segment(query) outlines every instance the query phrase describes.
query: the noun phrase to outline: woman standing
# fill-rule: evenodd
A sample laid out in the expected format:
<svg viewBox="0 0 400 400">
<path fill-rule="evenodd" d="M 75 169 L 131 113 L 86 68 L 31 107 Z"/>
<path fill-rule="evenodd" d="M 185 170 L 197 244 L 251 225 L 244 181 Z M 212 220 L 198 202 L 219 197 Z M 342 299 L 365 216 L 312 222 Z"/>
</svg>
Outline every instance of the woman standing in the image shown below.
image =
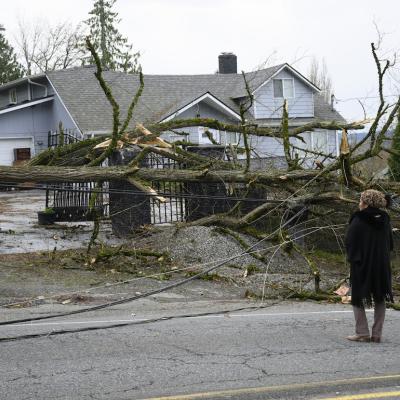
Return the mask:
<svg viewBox="0 0 400 400">
<path fill-rule="evenodd" d="M 386 198 L 383 193 L 371 189 L 363 192 L 360 197 L 359 210 L 352 215 L 346 237 L 346 245 L 347 257 L 351 267 L 350 274 L 351 296 L 355 320 L 355 334 L 346 338 L 352 341 L 366 342 L 370 341 L 380 343 L 386 308 L 385 301 L 393 301 L 391 281 L 390 252 L 393 248 L 393 238 L 389 215 L 381 209 L 390 206 L 389 202 L 390 198 Z M 374 303 L 374 321 L 371 337 L 370 335 L 364 306 L 370 307 Z"/>
</svg>

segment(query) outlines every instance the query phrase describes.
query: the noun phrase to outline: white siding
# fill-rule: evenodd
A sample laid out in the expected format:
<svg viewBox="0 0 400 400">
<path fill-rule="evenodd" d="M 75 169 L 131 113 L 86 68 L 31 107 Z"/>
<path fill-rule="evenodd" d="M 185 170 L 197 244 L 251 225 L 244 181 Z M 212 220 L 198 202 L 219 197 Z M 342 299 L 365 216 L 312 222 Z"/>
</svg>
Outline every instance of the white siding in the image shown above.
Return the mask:
<svg viewBox="0 0 400 400">
<path fill-rule="evenodd" d="M 294 98 L 287 99 L 288 103 L 289 117 L 293 118 L 300 117 L 314 117 L 314 107 L 313 92 L 311 88 L 295 76 L 289 71 L 284 69 L 273 78 L 276 79 L 294 79 Z M 275 118 L 281 118 L 282 112 L 283 98 L 274 98 L 273 87 L 273 81 L 272 79 L 255 92 L 254 114 L 256 119 Z"/>
<path fill-rule="evenodd" d="M 336 131 L 324 130 L 316 130 L 312 132 L 305 132 L 300 135 L 304 139 L 305 143 L 301 142 L 300 140 L 296 139 L 291 140 L 294 145 L 301 148 L 311 150 L 317 152 L 323 153 L 327 155 L 332 154 L 332 156 L 336 156 L 337 154 Z M 295 150 L 298 154 L 300 159 L 304 159 L 303 166 L 308 167 L 313 167 L 314 159 L 323 160 L 324 157 L 306 153 L 299 150 Z M 324 163 L 329 163 L 333 159 L 327 159 Z"/>
<path fill-rule="evenodd" d="M 52 106 L 53 100 L 45 103 L 39 104 L 33 107 L 28 107 L 0 115 L 0 138 L 15 137 L 20 137 L 24 138 L 29 137 L 34 137 L 35 154 L 47 148 L 47 143 L 48 131 L 53 128 L 52 119 Z"/>
<path fill-rule="evenodd" d="M 250 146 L 254 151 L 254 155 L 262 158 L 273 157 L 277 157 L 284 156 L 282 141 L 281 139 L 277 139 L 272 137 L 250 136 Z M 243 146 L 243 140 L 241 140 L 240 145 Z"/>
<path fill-rule="evenodd" d="M 21 148 L 30 148 L 32 157 L 34 154 L 33 138 L 17 138 L 19 137 L 11 138 L 0 138 L 0 165 L 4 165 L 8 166 L 13 165 L 14 161 L 14 149 Z"/>
<path fill-rule="evenodd" d="M 0 108 L 4 108 L 9 106 L 10 105 L 9 96 L 9 91 L 12 89 L 16 89 L 17 104 L 20 104 L 28 100 L 28 88 L 27 84 L 21 84 L 12 88 L 6 89 L 1 91 L 0 96 Z"/>
<path fill-rule="evenodd" d="M 59 127 L 59 122 L 62 122 L 64 129 L 76 131 L 75 125 L 65 110 L 56 95 L 53 99 L 47 102 L 13 111 L 0 115 L 0 139 L 8 137 L 17 138 L 34 137 L 34 146 L 36 154 L 48 147 L 48 131 L 57 131 Z"/>
<path fill-rule="evenodd" d="M 337 134 L 336 131 L 327 131 L 328 133 L 328 153 L 333 155 L 336 156 L 337 154 L 337 142 L 336 138 Z"/>
</svg>

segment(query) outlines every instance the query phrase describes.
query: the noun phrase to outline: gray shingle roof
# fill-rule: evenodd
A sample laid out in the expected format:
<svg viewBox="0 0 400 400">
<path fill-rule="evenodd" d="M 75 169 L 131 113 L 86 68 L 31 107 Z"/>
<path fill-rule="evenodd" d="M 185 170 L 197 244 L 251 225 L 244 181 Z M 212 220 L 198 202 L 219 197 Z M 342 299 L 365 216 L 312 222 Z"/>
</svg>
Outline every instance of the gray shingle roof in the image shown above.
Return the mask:
<svg viewBox="0 0 400 400">
<path fill-rule="evenodd" d="M 204 94 L 209 92 L 233 110 L 239 112 L 238 103 L 235 99 L 246 96 L 245 86 L 241 74 L 212 74 L 207 75 L 144 75 L 145 88 L 134 112 L 134 116 L 130 125 L 131 127 L 137 122 L 147 123 L 160 121 Z M 77 124 L 83 132 L 104 131 L 110 131 L 112 123 L 112 110 L 94 75 L 95 67 L 81 67 L 49 72 L 47 75 Z M 137 75 L 111 71 L 104 71 L 103 76 L 111 87 L 113 94 L 121 108 L 121 121 L 125 117 L 127 109 L 139 86 L 139 81 Z M 279 70 L 284 64 L 245 74 L 251 89 L 255 89 Z M 318 119 L 327 120 L 344 120 L 337 112 L 331 111 L 329 105 L 316 100 L 315 107 L 315 114 Z"/>
</svg>

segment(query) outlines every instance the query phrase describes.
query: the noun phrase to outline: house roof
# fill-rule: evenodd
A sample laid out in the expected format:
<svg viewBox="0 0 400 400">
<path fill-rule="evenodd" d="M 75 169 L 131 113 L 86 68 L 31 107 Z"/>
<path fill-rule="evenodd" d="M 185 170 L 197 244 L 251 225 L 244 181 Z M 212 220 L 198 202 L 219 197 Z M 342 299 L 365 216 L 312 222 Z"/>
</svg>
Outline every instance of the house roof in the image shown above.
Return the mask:
<svg viewBox="0 0 400 400">
<path fill-rule="evenodd" d="M 30 79 L 34 79 L 45 78 L 46 76 L 46 74 L 42 73 L 36 75 L 23 77 L 9 82 L 3 83 L 5 84 L 0 85 L 0 91 L 3 90 L 13 87 L 26 82 Z"/>
<path fill-rule="evenodd" d="M 145 87 L 136 107 L 131 123 L 131 127 L 137 122 L 145 123 L 162 121 L 176 112 L 207 93 L 221 102 L 235 113 L 239 113 L 239 106 L 237 100 L 247 95 L 243 78 L 241 74 L 210 74 L 206 75 L 144 75 Z M 82 132 L 97 132 L 110 131 L 112 124 L 112 109 L 94 75 L 95 67 L 79 67 L 48 72 L 47 76 Z M 121 121 L 125 116 L 130 103 L 139 86 L 139 80 L 137 75 L 111 71 L 104 71 L 103 75 L 106 81 L 111 86 L 114 97 L 120 105 Z M 281 64 L 276 66 L 245 74 L 252 92 L 283 68 L 287 64 Z M 343 118 L 326 103 L 322 99 L 321 95 L 315 94 L 315 120 L 331 121 L 335 120 L 343 122 Z"/>
</svg>

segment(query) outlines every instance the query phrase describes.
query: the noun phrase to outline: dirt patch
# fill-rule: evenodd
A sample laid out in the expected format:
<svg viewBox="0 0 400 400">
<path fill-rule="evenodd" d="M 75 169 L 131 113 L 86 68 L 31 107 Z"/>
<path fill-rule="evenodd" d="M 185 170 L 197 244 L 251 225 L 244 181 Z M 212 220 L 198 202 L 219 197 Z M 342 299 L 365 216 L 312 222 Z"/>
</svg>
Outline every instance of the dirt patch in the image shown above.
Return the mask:
<svg viewBox="0 0 400 400">
<path fill-rule="evenodd" d="M 68 250 L 64 251 L 6 255 L 0 259 L 0 304 L 18 308 L 36 306 L 46 303 L 75 304 L 103 303 L 154 290 L 171 283 L 177 282 L 190 276 L 191 266 L 185 268 L 167 259 L 118 255 L 104 259 L 97 260 L 95 250 L 88 258 L 85 251 Z M 166 292 L 165 295 L 181 296 L 185 300 L 191 299 L 222 298 L 226 299 L 235 298 L 243 298 L 243 292 L 241 288 L 232 286 L 230 282 L 210 279 L 196 281 L 178 288 L 171 292 Z"/>
<path fill-rule="evenodd" d="M 331 292 L 335 286 L 349 274 L 344 255 L 314 250 L 300 254 L 292 247 L 266 241 L 259 243 L 253 237 L 241 234 L 238 240 L 211 227 L 194 227 L 178 229 L 170 227 L 144 229 L 127 243 L 111 247 L 104 244 L 96 247 L 88 255 L 85 249 L 55 250 L 27 253 L 2 255 L 0 262 L 0 304 L 20 303 L 18 306 L 35 306 L 45 303 L 69 304 L 73 305 L 105 302 L 155 290 L 191 277 L 223 262 L 223 265 L 189 283 L 164 293 L 169 296 L 180 296 L 184 299 L 234 299 L 247 297 L 284 298 L 294 294 L 315 292 L 315 276 L 306 258 L 312 261 L 320 274 L 320 288 L 322 292 Z M 400 277 L 397 272 L 394 276 L 395 289 L 400 291 Z M 243 254 L 244 250 L 256 244 L 253 255 Z M 61 234 L 55 229 L 53 235 Z"/>
<path fill-rule="evenodd" d="M 247 291 L 269 297 L 283 296 L 292 291 L 314 290 L 313 276 L 308 265 L 302 256 L 295 252 L 288 252 L 282 249 L 276 250 L 276 243 L 264 242 L 255 248 L 259 259 L 247 254 L 243 255 L 244 245 L 249 246 L 255 243 L 255 239 L 244 235 L 239 242 L 229 236 L 220 233 L 211 227 L 195 227 L 176 230 L 173 226 L 143 231 L 129 244 L 111 247 L 103 245 L 96 248 L 88 255 L 85 250 L 55 250 L 21 254 L 3 255 L 0 261 L 0 291 L 2 304 L 23 301 L 28 305 L 36 305 L 46 301 L 76 303 L 84 303 L 102 301 L 106 298 L 116 298 L 138 292 L 142 293 L 192 276 L 224 261 L 224 265 L 206 275 L 200 277 L 190 284 L 173 291 L 186 296 L 203 296 L 205 292 L 216 296 L 233 296 L 244 297 Z M 346 275 L 340 260 L 328 259 L 321 254 L 314 259 L 321 271 L 321 288 L 325 291 Z M 71 297 L 71 293 L 75 293 L 83 297 Z"/>
</svg>

